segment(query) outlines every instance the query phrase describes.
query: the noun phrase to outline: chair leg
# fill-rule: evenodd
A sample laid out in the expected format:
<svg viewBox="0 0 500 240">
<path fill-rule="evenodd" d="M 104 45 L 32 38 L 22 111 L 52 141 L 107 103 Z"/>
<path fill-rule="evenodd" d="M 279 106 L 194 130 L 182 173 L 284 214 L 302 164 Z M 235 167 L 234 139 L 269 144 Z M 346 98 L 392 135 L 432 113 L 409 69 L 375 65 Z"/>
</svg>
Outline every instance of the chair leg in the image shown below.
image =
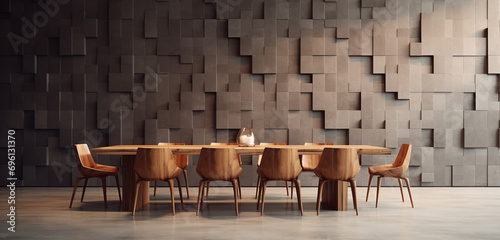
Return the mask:
<svg viewBox="0 0 500 240">
<path fill-rule="evenodd" d="M 258 194 L 260 187 L 260 182 L 261 178 L 259 174 L 258 177 L 256 189 L 255 198 L 258 199 Z"/>
<path fill-rule="evenodd" d="M 357 197 L 356 190 L 356 181 L 354 180 L 350 180 L 351 189 L 352 193 L 354 209 L 356 210 L 356 215 L 358 215 Z"/>
<path fill-rule="evenodd" d="M 410 188 L 409 179 L 405 177 L 403 179 L 405 180 L 408 190 L 410 198 L 411 204 L 412 204 L 412 208 L 414 208 L 413 199 L 412 201 L 412 196 Z"/>
<path fill-rule="evenodd" d="M 297 195 L 299 207 L 301 214 L 302 217 L 303 215 L 303 208 L 301 196 L 301 188 L 300 181 L 296 179 L 296 180 L 293 181 L 292 184 L 295 183 L 296 191 L 297 191 Z"/>
<path fill-rule="evenodd" d="M 105 208 L 107 208 L 107 203 L 106 188 L 106 177 L 101 177 L 103 190 L 104 200 Z"/>
<path fill-rule="evenodd" d="M 174 184 L 172 179 L 170 179 L 168 180 L 171 196 L 172 208 L 172 212 L 175 217 L 175 208 L 174 191 Z"/>
<path fill-rule="evenodd" d="M 119 196 L 120 206 L 121 204 L 121 199 L 122 201 L 121 197 L 120 188 L 119 179 L 118 175 L 115 175 L 115 179 L 117 184 L 118 194 L 119 192 Z"/>
<path fill-rule="evenodd" d="M 374 176 L 370 174 L 369 180 L 367 188 L 366 201 L 367 203 L 368 199 L 370 190 L 371 184 L 373 177 Z"/>
<path fill-rule="evenodd" d="M 258 187 L 259 185 L 258 191 L 257 206 L 257 210 L 259 209 L 259 205 L 262 197 L 262 186 L 263 188 L 262 183 L 263 179 L 259 176 L 259 182 Z"/>
<path fill-rule="evenodd" d="M 205 196 L 205 190 L 208 188 L 204 187 L 202 190 L 201 206 L 201 210 L 203 207 L 203 203 Z M 208 179 L 207 181 L 206 179 L 204 182 L 204 185 L 208 185 L 209 183 Z"/>
<path fill-rule="evenodd" d="M 69 208 L 71 208 L 72 207 L 72 203 L 74 198 L 78 183 L 81 179 L 84 179 L 82 178 L 77 178 L 75 182 L 74 188 L 73 190 L 71 199 Z"/>
<path fill-rule="evenodd" d="M 239 191 L 238 189 L 239 197 L 241 200 L 242 198 L 241 183 L 239 176 L 237 179 L 238 187 Z"/>
<path fill-rule="evenodd" d="M 206 195 L 208 198 L 209 186 L 210 182 L 206 182 Z"/>
<path fill-rule="evenodd" d="M 320 208 L 320 204 L 322 199 L 322 192 L 324 184 L 326 180 L 322 179 L 319 179 L 318 187 L 317 200 L 316 208 L 317 212 L 317 215 L 319 215 Z"/>
<path fill-rule="evenodd" d="M 154 196 L 156 196 L 157 184 L 157 180 L 155 180 L 154 183 Z"/>
<path fill-rule="evenodd" d="M 402 200 L 403 203 L 404 201 L 404 197 L 403 192 L 401 179 L 399 178 L 397 179 L 399 184 Z"/>
<path fill-rule="evenodd" d="M 83 189 L 81 198 L 81 202 L 83 202 L 83 200 L 86 188 L 88 182 L 88 178 L 85 178 Z"/>
<path fill-rule="evenodd" d="M 201 199 L 204 197 L 202 197 L 204 193 L 203 191 L 205 182 L 202 180 L 200 180 L 199 185 L 197 204 L 197 209 L 196 216 L 200 215 L 199 214 Z"/>
<path fill-rule="evenodd" d="M 267 180 L 263 180 L 261 184 L 262 190 L 262 194 L 261 198 L 262 196 L 261 211 L 261 216 L 263 216 L 264 208 L 265 195 L 267 184 Z"/>
<path fill-rule="evenodd" d="M 180 183 L 180 179 L 179 177 L 175 178 L 177 179 L 178 186 L 180 197 L 181 204 L 181 208 L 184 209 L 183 200 L 182 192 L 182 188 Z"/>
<path fill-rule="evenodd" d="M 186 186 L 187 195 L 187 199 L 190 199 L 189 192 L 189 187 L 187 175 L 187 170 L 184 169 L 183 172 L 184 177 Z"/>
<path fill-rule="evenodd" d="M 233 179 L 231 180 L 233 187 L 234 196 L 235 206 L 236 216 L 238 216 L 238 189 L 239 181 L 237 179 Z"/>
<path fill-rule="evenodd" d="M 291 181 L 291 187 L 290 188 L 291 192 L 290 196 L 291 194 L 291 199 L 293 199 L 293 193 L 294 183 L 295 182 Z"/>
<path fill-rule="evenodd" d="M 377 189 L 376 202 L 376 208 L 378 208 L 379 195 L 380 187 L 382 178 L 380 175 L 377 180 L 378 181 L 377 185 Z"/>
<path fill-rule="evenodd" d="M 135 194 L 135 198 L 134 202 L 133 211 L 132 215 L 135 216 L 136 207 L 137 203 L 137 199 L 138 193 L 140 186 L 140 181 L 137 181 L 136 186 Z"/>
<path fill-rule="evenodd" d="M 285 181 L 286 186 L 287 196 L 291 196 L 289 194 L 289 186 L 288 181 Z"/>
</svg>

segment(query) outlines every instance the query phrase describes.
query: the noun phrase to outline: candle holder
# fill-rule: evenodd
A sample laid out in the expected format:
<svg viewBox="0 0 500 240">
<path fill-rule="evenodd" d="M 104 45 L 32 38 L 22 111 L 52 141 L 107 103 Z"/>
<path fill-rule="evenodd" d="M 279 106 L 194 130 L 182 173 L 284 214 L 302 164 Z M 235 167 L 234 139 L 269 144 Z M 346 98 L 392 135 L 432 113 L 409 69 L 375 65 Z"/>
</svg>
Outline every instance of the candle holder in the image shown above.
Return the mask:
<svg viewBox="0 0 500 240">
<path fill-rule="evenodd" d="M 240 129 L 237 136 L 236 141 L 240 147 L 251 147 L 255 146 L 255 138 L 252 130 L 253 129 L 244 127 Z"/>
</svg>

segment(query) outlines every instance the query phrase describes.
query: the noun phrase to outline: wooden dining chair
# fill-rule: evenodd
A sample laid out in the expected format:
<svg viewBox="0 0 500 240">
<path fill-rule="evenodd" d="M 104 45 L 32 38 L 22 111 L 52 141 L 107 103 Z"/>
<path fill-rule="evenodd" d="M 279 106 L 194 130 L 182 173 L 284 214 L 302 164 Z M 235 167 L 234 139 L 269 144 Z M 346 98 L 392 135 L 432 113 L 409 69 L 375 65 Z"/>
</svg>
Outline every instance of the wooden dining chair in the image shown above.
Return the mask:
<svg viewBox="0 0 500 240">
<path fill-rule="evenodd" d="M 211 142 L 210 146 L 230 146 L 237 147 L 238 145 L 238 143 L 223 143 Z M 240 199 L 242 199 L 241 192 L 241 184 L 239 176 L 237 179 L 239 191 L 239 195 Z M 209 182 L 207 182 L 206 185 L 206 196 L 208 196 L 209 188 Z M 241 157 L 242 156 L 238 155 L 238 160 L 241 167 L 242 163 Z"/>
<path fill-rule="evenodd" d="M 176 163 L 178 167 L 182 169 L 185 181 L 186 187 L 187 199 L 189 199 L 190 198 L 189 193 L 189 187 L 186 168 L 188 164 L 188 155 L 175 154 L 174 157 Z M 186 145 L 183 143 L 167 143 L 161 142 L 157 144 L 161 146 L 169 146 L 182 145 Z M 154 183 L 154 196 L 156 196 L 157 182 L 156 180 Z"/>
<path fill-rule="evenodd" d="M 321 155 L 317 155 L 305 154 L 299 156 L 302 168 L 302 171 L 310 171 L 312 172 L 317 166 L 321 157 Z M 308 146 L 321 145 L 333 145 L 333 143 L 305 143 L 304 145 Z M 293 191 L 291 197 L 293 198 Z"/>
<path fill-rule="evenodd" d="M 261 143 L 258 145 L 265 146 L 282 145 L 287 145 L 284 143 Z M 258 175 L 257 185 L 256 190 L 255 196 L 256 200 L 258 196 L 258 193 L 261 181 L 260 180 L 260 175 Z M 262 158 L 262 154 L 258 155 L 257 164 L 257 166 L 261 166 L 260 165 Z M 285 181 L 286 190 L 287 192 L 287 196 L 290 196 L 289 190 L 289 186 L 287 181 Z M 293 190 L 293 188 L 291 189 Z M 293 191 L 292 192 L 293 195 Z"/>
<path fill-rule="evenodd" d="M 141 181 L 158 181 L 156 180 L 166 181 L 169 183 L 171 198 L 173 215 L 175 215 L 174 185 L 172 178 L 173 179 L 177 179 L 180 197 L 181 205 L 183 208 L 183 202 L 182 193 L 179 176 L 183 172 L 182 169 L 177 166 L 176 162 L 171 150 L 168 148 L 138 148 L 134 165 L 134 170 L 138 177 L 136 184 L 135 197 L 133 211 L 132 215 L 135 215 L 137 201 L 137 197 L 139 190 Z"/>
<path fill-rule="evenodd" d="M 321 155 L 313 155 L 307 154 L 309 155 L 301 155 L 300 157 L 301 161 L 302 171 L 314 171 L 314 170 L 318 165 L 321 158 Z M 308 146 L 312 146 L 321 145 L 319 146 L 326 145 L 333 145 L 333 143 L 305 143 L 304 145 Z"/>
<path fill-rule="evenodd" d="M 261 216 L 263 215 L 264 209 L 265 194 L 268 181 L 291 181 L 295 184 L 296 188 L 299 207 L 302 216 L 303 215 L 303 211 L 301 195 L 300 184 L 298 177 L 302 169 L 301 167 L 297 149 L 292 147 L 284 148 L 286 147 L 277 147 L 269 146 L 264 149 L 261 163 L 257 170 L 261 182 L 260 184 L 257 205 L 257 210 L 261 200 Z"/>
<path fill-rule="evenodd" d="M 412 146 L 409 144 L 402 144 L 402 145 L 395 160 L 392 164 L 377 166 L 373 166 L 368 168 L 370 176 L 367 190 L 366 201 L 368 201 L 369 192 L 373 176 L 378 176 L 377 186 L 376 207 L 377 209 L 378 205 L 380 187 L 382 178 L 387 177 L 396 178 L 398 181 L 400 189 L 402 200 L 404 203 L 404 198 L 401 179 L 405 180 L 407 187 L 412 207 L 414 208 L 410 187 L 409 179 L 407 177 L 403 177 L 409 166 L 410 159 Z"/>
<path fill-rule="evenodd" d="M 351 187 L 354 208 L 356 211 L 356 215 L 358 215 L 357 199 L 356 194 L 356 182 L 354 178 L 360 170 L 358 155 L 356 149 L 352 148 L 330 148 L 326 147 L 323 151 L 318 165 L 314 170 L 314 172 L 319 178 L 317 201 L 316 207 L 317 215 L 319 215 L 320 205 L 322 198 L 323 187 L 325 182 L 330 181 L 342 181 L 349 182 Z"/>
<path fill-rule="evenodd" d="M 238 216 L 238 180 L 243 171 L 240 165 L 237 152 L 234 148 L 220 147 L 205 147 L 201 150 L 196 169 L 198 174 L 202 179 L 200 180 L 196 215 L 199 215 L 200 206 L 203 204 L 203 198 L 206 184 L 212 181 L 230 181 L 233 187 L 235 206 L 236 216 Z"/>
<path fill-rule="evenodd" d="M 81 198 L 82 203 L 89 178 L 96 177 L 101 178 L 103 190 L 105 208 L 107 208 L 106 185 L 106 176 L 114 176 L 116 180 L 120 203 L 121 205 L 121 197 L 119 179 L 119 170 L 117 167 L 98 164 L 95 163 L 93 159 L 90 151 L 87 144 L 76 144 L 74 145 L 77 157 L 77 165 L 78 169 L 82 176 L 76 179 L 73 191 L 69 208 L 71 208 L 77 187 L 80 180 L 85 179 L 83 190 Z"/>
</svg>

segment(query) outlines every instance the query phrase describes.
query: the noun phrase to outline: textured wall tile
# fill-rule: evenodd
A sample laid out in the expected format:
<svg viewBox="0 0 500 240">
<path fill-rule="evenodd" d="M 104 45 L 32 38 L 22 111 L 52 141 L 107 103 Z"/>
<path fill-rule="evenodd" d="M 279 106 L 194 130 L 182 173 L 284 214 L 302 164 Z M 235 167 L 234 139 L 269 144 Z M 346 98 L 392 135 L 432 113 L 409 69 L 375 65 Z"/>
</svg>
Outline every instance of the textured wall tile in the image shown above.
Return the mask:
<svg viewBox="0 0 500 240">
<path fill-rule="evenodd" d="M 51 147 L 47 159 L 64 165 L 59 147 L 88 138 L 98 138 L 96 145 L 148 143 L 151 139 L 201 144 L 216 140 L 231 141 L 239 127 L 250 125 L 267 141 L 294 142 L 304 140 L 334 139 L 337 144 L 357 144 L 366 143 L 395 148 L 406 142 L 413 143 L 414 151 L 410 178 L 427 186 L 478 186 L 495 185 L 498 177 L 498 119 L 500 112 L 497 89 L 500 28 L 499 1 L 446 2 L 436 1 L 412 2 L 393 2 L 382 0 L 347 1 L 245 1 L 231 8 L 216 9 L 215 1 L 113 1 L 78 2 L 58 14 L 56 23 L 38 29 L 37 37 L 19 45 L 20 52 L 16 56 L 10 42 L 0 52 L 0 82 L 4 91 L 1 109 L 8 117 L 1 121 L 24 130 L 24 147 Z M 38 167 L 25 166 L 23 171 L 33 175 L 25 179 L 25 184 L 32 185 L 37 181 L 48 186 L 70 185 L 78 173 L 72 168 L 71 176 L 57 173 L 45 161 Z M 2 21 L 2 33 L 21 31 L 21 25 L 12 18 L 23 16 L 18 7 Z M 393 161 L 393 156 L 363 158 L 363 164 L 379 164 Z M 254 173 L 244 177 L 245 184 L 255 184 Z M 99 137 L 93 130 L 110 131 L 106 136 Z M 303 175 L 303 181 L 313 185 L 312 176 Z M 36 9 L 34 3 L 23 3 L 25 9 Z M 393 14 L 392 6 L 407 14 Z M 102 157 L 103 161 L 114 161 L 108 157 Z M 90 185 L 100 185 L 97 180 Z M 365 180 L 367 173 L 359 177 Z"/>
<path fill-rule="evenodd" d="M 500 186 L 500 179 L 499 175 L 500 171 L 500 166 L 496 165 L 492 166 L 488 166 L 488 186 Z"/>
<path fill-rule="evenodd" d="M 110 73 L 109 76 L 109 91 L 112 92 L 132 92 L 133 88 L 133 76 L 132 74 L 114 73 Z"/>
</svg>

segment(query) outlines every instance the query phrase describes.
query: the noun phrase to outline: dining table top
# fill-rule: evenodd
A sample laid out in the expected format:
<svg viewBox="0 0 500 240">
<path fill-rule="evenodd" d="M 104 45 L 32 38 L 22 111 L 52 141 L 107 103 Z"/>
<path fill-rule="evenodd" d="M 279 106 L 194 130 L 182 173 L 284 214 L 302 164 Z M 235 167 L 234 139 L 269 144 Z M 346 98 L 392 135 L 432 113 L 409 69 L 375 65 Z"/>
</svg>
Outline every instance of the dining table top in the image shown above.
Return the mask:
<svg viewBox="0 0 500 240">
<path fill-rule="evenodd" d="M 200 154 L 202 148 L 226 148 L 231 147 L 235 148 L 236 152 L 241 155 L 261 155 L 266 147 L 293 148 L 297 148 L 299 155 L 308 155 L 321 154 L 324 148 L 356 148 L 359 155 L 386 155 L 391 154 L 391 149 L 389 148 L 367 145 L 257 145 L 250 147 L 241 147 L 237 145 L 158 145 L 113 145 L 115 146 L 98 147 L 92 149 L 92 154 L 101 155 L 136 155 L 137 149 L 140 148 L 167 148 L 171 149 L 172 153 L 175 154 L 196 155 Z"/>
</svg>

